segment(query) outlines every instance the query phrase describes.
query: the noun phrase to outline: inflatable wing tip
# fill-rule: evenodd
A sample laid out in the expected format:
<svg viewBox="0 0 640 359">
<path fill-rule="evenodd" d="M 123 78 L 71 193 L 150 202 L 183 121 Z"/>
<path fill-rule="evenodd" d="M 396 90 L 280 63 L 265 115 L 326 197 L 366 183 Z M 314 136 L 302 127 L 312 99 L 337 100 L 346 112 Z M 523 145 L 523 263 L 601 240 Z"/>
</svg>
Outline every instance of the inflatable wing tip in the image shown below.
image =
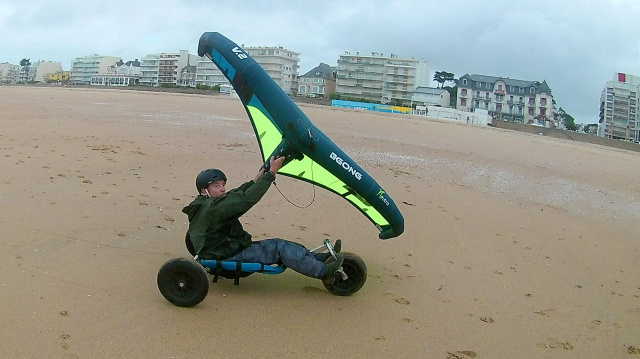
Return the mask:
<svg viewBox="0 0 640 359">
<path fill-rule="evenodd" d="M 383 230 L 379 235 L 379 239 L 385 240 L 397 237 L 403 233 L 403 228 L 402 228 L 398 230 L 397 231 L 392 228 L 388 228 L 390 229 Z"/>
</svg>

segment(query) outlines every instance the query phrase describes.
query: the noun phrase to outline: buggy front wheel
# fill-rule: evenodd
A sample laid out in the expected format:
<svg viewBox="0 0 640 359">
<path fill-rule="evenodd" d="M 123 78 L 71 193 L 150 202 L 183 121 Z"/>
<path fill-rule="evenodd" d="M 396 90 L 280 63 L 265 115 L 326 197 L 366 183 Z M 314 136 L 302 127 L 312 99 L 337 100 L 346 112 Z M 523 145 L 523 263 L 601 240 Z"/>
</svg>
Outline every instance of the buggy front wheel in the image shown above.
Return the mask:
<svg viewBox="0 0 640 359">
<path fill-rule="evenodd" d="M 335 295 L 342 296 L 349 296 L 360 290 L 365 284 L 367 277 L 367 270 L 364 261 L 356 254 L 347 252 L 343 252 L 345 257 L 342 266 L 343 271 L 346 275 L 346 279 L 342 277 L 340 273 L 336 273 L 335 280 L 331 283 L 322 283 L 328 291 Z"/>
</svg>

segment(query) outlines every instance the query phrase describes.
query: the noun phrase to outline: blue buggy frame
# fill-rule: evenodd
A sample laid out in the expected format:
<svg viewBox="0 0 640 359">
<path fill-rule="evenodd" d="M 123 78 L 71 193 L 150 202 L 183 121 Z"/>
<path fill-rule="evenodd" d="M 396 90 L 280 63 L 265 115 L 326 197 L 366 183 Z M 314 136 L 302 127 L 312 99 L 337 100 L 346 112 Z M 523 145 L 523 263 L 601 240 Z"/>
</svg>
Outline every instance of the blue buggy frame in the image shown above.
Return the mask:
<svg viewBox="0 0 640 359">
<path fill-rule="evenodd" d="M 209 290 L 209 275 L 213 276 L 212 282 L 217 283 L 220 277 L 234 280 L 234 285 L 239 285 L 240 279 L 255 273 L 274 275 L 283 273 L 287 267 L 283 265 L 267 265 L 260 263 L 254 263 L 200 259 L 196 254 L 192 243 L 187 233 L 185 240 L 185 246 L 194 259 L 182 258 L 174 258 L 164 263 L 157 274 L 157 285 L 162 295 L 172 304 L 182 307 L 189 307 L 197 305 L 204 300 Z M 360 290 L 366 281 L 367 271 L 364 261 L 354 253 L 342 252 L 345 258 L 341 269 L 336 272 L 333 282 L 323 284 L 330 293 L 341 296 L 349 296 Z M 335 247 L 329 239 L 325 239 L 322 245 L 311 250 L 314 255 L 324 257 L 328 261 L 336 260 L 336 252 Z"/>
</svg>

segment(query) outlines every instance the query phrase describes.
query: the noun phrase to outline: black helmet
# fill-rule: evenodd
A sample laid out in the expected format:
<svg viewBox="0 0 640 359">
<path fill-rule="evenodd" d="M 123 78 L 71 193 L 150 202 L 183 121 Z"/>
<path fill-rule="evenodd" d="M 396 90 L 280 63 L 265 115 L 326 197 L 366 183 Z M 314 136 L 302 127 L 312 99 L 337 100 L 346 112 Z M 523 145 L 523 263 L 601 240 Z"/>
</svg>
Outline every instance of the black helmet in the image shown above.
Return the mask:
<svg viewBox="0 0 640 359">
<path fill-rule="evenodd" d="M 202 189 L 206 188 L 210 184 L 217 181 L 222 180 L 226 181 L 227 179 L 225 175 L 221 170 L 217 169 L 208 169 L 199 173 L 196 178 L 196 187 L 198 192 L 200 193 Z"/>
</svg>

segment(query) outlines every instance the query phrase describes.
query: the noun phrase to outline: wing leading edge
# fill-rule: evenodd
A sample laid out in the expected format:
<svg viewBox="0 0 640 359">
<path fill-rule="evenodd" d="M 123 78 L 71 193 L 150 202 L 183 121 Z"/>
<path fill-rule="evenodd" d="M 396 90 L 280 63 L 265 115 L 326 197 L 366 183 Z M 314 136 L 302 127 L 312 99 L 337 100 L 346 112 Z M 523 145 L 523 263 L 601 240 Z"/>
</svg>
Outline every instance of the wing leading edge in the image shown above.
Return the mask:
<svg viewBox="0 0 640 359">
<path fill-rule="evenodd" d="M 380 231 L 379 237 L 383 239 L 394 238 L 404 231 L 404 219 L 387 193 L 363 170 L 318 129 L 311 122 L 289 97 L 253 59 L 234 43 L 218 33 L 204 33 L 200 40 L 198 52 L 200 56 L 207 56 L 216 64 L 227 78 L 240 98 L 250 119 L 259 144 L 264 162 L 283 145 L 300 151 L 303 155 L 283 166 L 279 173 L 317 185 L 341 196 L 353 205 L 375 224 Z"/>
</svg>

